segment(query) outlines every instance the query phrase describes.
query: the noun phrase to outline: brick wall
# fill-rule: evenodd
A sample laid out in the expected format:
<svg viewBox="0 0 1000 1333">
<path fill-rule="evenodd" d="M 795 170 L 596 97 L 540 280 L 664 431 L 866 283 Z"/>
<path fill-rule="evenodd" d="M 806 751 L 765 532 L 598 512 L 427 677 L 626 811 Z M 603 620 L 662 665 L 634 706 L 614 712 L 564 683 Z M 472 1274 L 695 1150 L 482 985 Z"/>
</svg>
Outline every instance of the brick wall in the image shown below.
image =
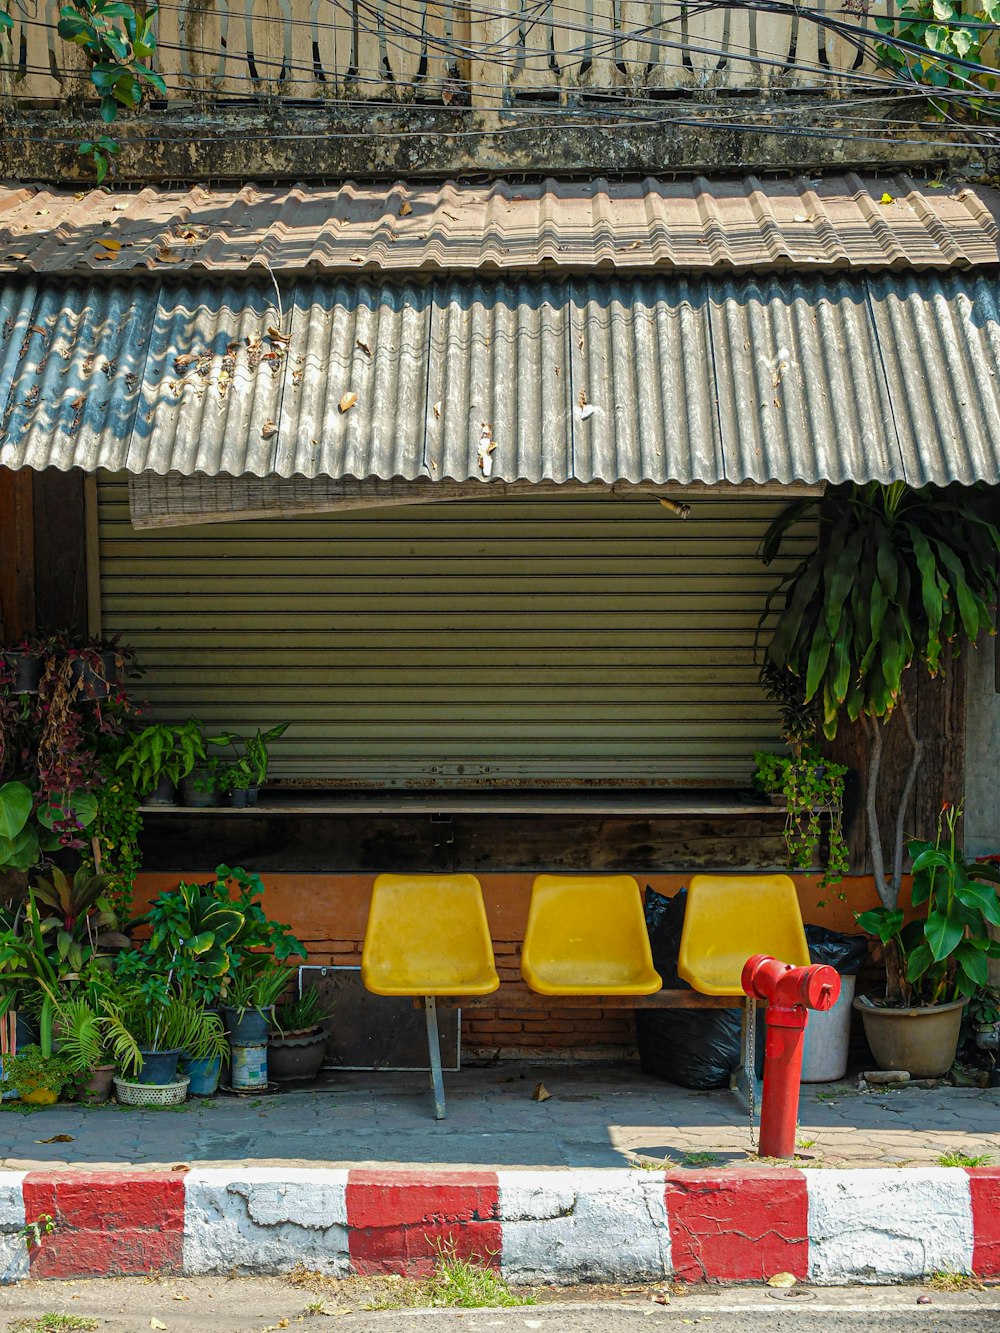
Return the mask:
<svg viewBox="0 0 1000 1333">
<path fill-rule="evenodd" d="M 631 1010 L 569 1009 L 557 1007 L 526 1012 L 503 1006 L 503 982 L 518 980 L 520 948 L 526 922 L 532 876 L 520 874 L 480 876 L 501 984 L 494 1007 L 467 1011 L 463 1016 L 463 1051 L 469 1059 L 499 1051 L 505 1055 L 544 1053 L 551 1057 L 617 1058 L 634 1051 L 635 1033 Z M 372 880 L 371 876 L 282 874 L 264 874 L 266 889 L 264 904 L 270 916 L 289 924 L 308 949 L 310 965 L 359 966 Z M 872 905 L 874 892 L 869 878 L 845 880 L 846 901 L 833 900 L 824 908 L 817 907 L 818 889 L 814 878 L 796 877 L 804 919 L 851 933 L 857 930 L 852 913 Z M 143 872 L 137 879 L 136 911 L 162 888 L 175 884 L 181 878 L 205 880 L 213 873 L 204 869 L 185 872 Z M 640 887 L 648 882 L 660 892 L 672 893 L 686 881 L 686 875 L 641 876 Z"/>
</svg>

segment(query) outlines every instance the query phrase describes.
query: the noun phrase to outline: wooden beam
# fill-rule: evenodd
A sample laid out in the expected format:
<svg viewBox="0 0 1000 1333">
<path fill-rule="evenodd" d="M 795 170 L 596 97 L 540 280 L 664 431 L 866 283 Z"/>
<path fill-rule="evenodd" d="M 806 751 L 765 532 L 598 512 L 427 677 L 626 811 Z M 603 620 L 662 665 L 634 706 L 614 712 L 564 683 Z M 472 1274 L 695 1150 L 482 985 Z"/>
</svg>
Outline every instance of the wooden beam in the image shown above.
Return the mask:
<svg viewBox="0 0 1000 1333">
<path fill-rule="evenodd" d="M 468 1010 L 491 1009 L 498 1006 L 509 1010 L 550 1010 L 562 1008 L 615 1010 L 704 1009 L 733 1009 L 742 1007 L 744 996 L 709 996 L 693 990 L 665 989 L 650 995 L 544 995 L 530 989 L 525 983 L 503 983 L 499 990 L 484 996 L 436 996 L 438 1007 Z M 417 1007 L 422 1007 L 424 1001 L 418 997 L 414 1002 Z"/>
<path fill-rule="evenodd" d="M 822 494 L 824 487 L 798 483 L 680 484 L 554 482 L 403 479 L 306 478 L 202 476 L 142 473 L 129 477 L 130 514 L 134 528 L 144 529 L 417 504 L 546 496 L 638 498 L 648 500 L 660 497 L 689 501 L 729 497 L 793 499 L 800 496 Z"/>
<path fill-rule="evenodd" d="M 33 474 L 29 469 L 17 470 L 0 467 L 0 621 L 3 639 L 9 643 L 17 642 L 36 629 L 33 482 Z"/>
<path fill-rule="evenodd" d="M 85 516 L 84 494 L 85 476 L 79 468 L 66 471 L 50 468 L 33 472 L 35 587 L 35 607 L 38 627 L 44 631 L 65 631 L 81 635 L 87 633 L 87 590 Z"/>
</svg>

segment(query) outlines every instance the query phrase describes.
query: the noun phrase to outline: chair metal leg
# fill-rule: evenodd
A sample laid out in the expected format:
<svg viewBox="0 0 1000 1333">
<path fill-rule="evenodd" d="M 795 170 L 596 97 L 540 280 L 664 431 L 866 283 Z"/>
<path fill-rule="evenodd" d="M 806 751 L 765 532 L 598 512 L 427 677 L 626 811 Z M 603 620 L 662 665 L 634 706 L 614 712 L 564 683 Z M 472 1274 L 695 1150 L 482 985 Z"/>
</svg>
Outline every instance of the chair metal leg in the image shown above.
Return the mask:
<svg viewBox="0 0 1000 1333">
<path fill-rule="evenodd" d="M 435 997 L 427 996 L 424 1000 L 430 1067 L 431 1084 L 433 1092 L 435 1108 L 435 1119 L 442 1120 L 446 1117 L 445 1097 L 442 1072 L 440 1046 Z"/>
<path fill-rule="evenodd" d="M 731 1073 L 730 1088 L 742 1106 L 750 1112 L 756 1120 L 759 1116 L 762 1093 L 762 1085 L 756 1070 L 756 1002 L 748 997 L 742 1009 L 740 1063 Z"/>
</svg>

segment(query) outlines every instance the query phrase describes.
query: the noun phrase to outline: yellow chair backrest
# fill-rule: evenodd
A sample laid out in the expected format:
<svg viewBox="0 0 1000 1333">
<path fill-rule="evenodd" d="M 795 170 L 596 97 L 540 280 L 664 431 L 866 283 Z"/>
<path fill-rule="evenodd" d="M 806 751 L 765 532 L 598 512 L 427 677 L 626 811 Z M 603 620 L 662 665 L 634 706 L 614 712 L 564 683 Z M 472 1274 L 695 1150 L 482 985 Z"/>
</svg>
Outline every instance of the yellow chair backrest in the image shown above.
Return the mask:
<svg viewBox="0 0 1000 1333">
<path fill-rule="evenodd" d="M 677 973 L 698 992 L 716 995 L 742 995 L 740 977 L 748 957 L 763 953 L 800 967 L 810 962 L 795 885 L 788 875 L 733 875 L 695 875 L 689 883 Z"/>
<path fill-rule="evenodd" d="M 534 880 L 521 962 L 522 977 L 535 992 L 554 995 L 595 994 L 651 994 L 661 989 L 661 979 L 654 970 L 638 884 L 631 876 L 579 877 L 540 875 Z"/>
<path fill-rule="evenodd" d="M 381 995 L 447 996 L 489 994 L 499 987 L 488 923 L 479 881 L 470 874 L 382 874 L 375 879 L 362 956 L 362 979 L 366 989 Z"/>
</svg>

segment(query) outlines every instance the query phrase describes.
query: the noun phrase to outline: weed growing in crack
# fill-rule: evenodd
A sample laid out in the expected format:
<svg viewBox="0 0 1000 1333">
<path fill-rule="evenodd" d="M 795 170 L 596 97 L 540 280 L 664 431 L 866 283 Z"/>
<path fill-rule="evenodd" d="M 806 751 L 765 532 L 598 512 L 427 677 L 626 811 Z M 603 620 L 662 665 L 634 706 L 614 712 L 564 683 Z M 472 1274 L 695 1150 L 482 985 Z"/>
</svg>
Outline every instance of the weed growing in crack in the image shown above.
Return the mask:
<svg viewBox="0 0 1000 1333">
<path fill-rule="evenodd" d="M 971 1168 L 988 1165 L 992 1162 L 992 1157 L 989 1153 L 972 1156 L 957 1150 L 953 1151 L 941 1154 L 937 1160 L 940 1166 L 949 1167 Z"/>
<path fill-rule="evenodd" d="M 91 1333 L 99 1328 L 100 1321 L 96 1318 L 52 1313 L 46 1313 L 38 1317 L 27 1317 L 16 1320 L 8 1326 L 9 1333 Z"/>
<path fill-rule="evenodd" d="M 453 1243 L 439 1242 L 433 1274 L 428 1277 L 410 1282 L 403 1281 L 395 1292 L 386 1294 L 364 1307 L 369 1310 L 400 1308 L 471 1308 L 525 1306 L 535 1304 L 533 1297 L 513 1292 L 503 1277 L 475 1255 L 465 1259 L 457 1257 Z"/>
</svg>

